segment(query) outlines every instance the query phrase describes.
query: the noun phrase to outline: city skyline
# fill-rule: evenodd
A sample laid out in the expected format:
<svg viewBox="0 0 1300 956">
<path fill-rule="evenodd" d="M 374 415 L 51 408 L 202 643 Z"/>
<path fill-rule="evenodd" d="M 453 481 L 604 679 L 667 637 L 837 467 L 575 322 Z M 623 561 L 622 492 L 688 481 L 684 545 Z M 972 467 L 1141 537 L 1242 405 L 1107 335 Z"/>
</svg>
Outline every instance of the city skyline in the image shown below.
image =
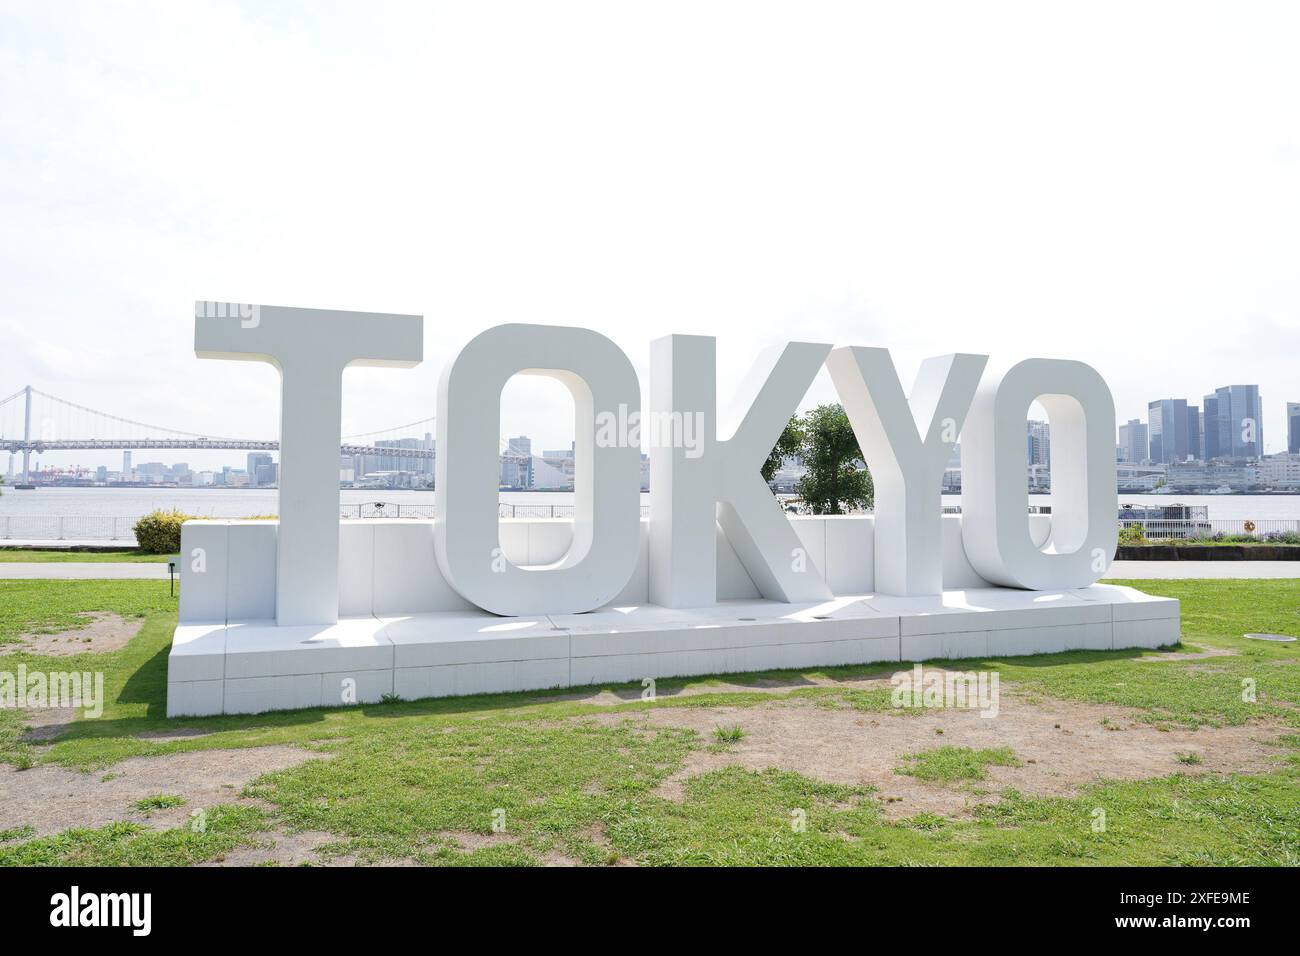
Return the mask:
<svg viewBox="0 0 1300 956">
<path fill-rule="evenodd" d="M 1213 401 L 1232 402 L 1234 393 L 1241 398 L 1236 406 L 1238 416 L 1263 406 L 1258 385 L 1220 386 L 1202 397 L 1202 407 L 1193 407 L 1188 399 L 1160 399 L 1147 402 L 1147 418 L 1117 419 L 1117 461 L 1132 463 L 1172 463 L 1258 457 L 1229 433 L 1228 416 L 1208 412 Z M 149 456 L 159 461 L 141 462 L 136 469 L 155 464 L 167 465 L 200 463 L 195 472 L 244 471 L 251 474 L 253 468 L 239 469 L 229 463 L 230 452 L 184 449 L 172 455 L 149 449 Z M 85 457 L 85 452 L 48 452 L 32 456 L 33 470 L 85 469 L 90 472 L 112 470 L 111 462 L 120 452 L 103 451 L 99 459 L 62 462 L 57 459 Z M 1046 440 L 1048 421 L 1040 406 L 1034 403 L 1027 418 L 1027 457 L 1029 465 L 1047 466 L 1047 456 L 1035 443 Z M 1281 430 L 1284 434 L 1280 449 L 1270 452 L 1266 442 L 1264 455 L 1300 453 L 1300 402 L 1282 402 L 1286 410 Z M 568 450 L 547 450 L 536 456 L 531 453 L 532 437 L 524 434 L 501 440 L 503 455 L 520 453 L 532 461 L 572 454 L 572 428 L 566 433 Z M 434 448 L 432 432 L 372 441 L 377 448 Z M 401 470 L 398 458 L 381 463 L 382 455 L 367 455 L 363 473 L 386 470 Z M 11 477 L 21 473 L 21 456 L 0 457 L 0 472 Z M 1164 451 L 1163 416 L 1172 417 L 1172 451 Z M 1217 423 L 1220 440 L 1232 449 L 1220 451 L 1205 423 Z M 432 474 L 432 461 L 426 461 L 412 472 Z M 1257 427 L 1262 435 L 1270 434 L 1262 414 Z M 248 459 L 272 457 L 266 453 L 249 453 Z M 1129 435 L 1128 429 L 1138 425 L 1140 437 Z M 1132 457 L 1138 447 L 1146 450 L 1141 457 Z M 507 418 L 506 401 L 503 397 L 503 423 Z M 341 468 L 347 468 L 345 455 Z M 806 401 L 800 411 L 809 407 Z"/>
</svg>

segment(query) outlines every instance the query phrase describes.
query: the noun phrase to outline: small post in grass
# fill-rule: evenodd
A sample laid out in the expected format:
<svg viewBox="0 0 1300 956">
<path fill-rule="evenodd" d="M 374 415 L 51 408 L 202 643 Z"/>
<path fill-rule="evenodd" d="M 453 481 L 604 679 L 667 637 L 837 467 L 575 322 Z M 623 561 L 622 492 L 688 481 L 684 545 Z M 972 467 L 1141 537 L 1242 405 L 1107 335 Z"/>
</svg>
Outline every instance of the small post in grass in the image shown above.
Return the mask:
<svg viewBox="0 0 1300 956">
<path fill-rule="evenodd" d="M 169 576 L 169 595 L 174 597 L 174 587 L 176 563 L 174 562 L 168 562 Z"/>
</svg>

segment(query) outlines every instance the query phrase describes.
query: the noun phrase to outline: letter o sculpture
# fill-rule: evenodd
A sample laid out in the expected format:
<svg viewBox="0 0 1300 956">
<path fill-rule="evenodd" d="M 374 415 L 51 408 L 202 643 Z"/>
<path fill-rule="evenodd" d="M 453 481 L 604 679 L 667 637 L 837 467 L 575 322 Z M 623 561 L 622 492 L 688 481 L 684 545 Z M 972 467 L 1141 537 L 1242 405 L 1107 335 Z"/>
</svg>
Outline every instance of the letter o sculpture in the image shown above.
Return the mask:
<svg viewBox="0 0 1300 956">
<path fill-rule="evenodd" d="M 585 612 L 604 605 L 617 596 L 635 571 L 640 544 L 640 448 L 635 446 L 597 447 L 595 439 L 596 410 L 640 409 L 640 386 L 633 366 L 619 347 L 598 333 L 579 328 L 510 324 L 494 327 L 475 337 L 445 368 L 440 380 L 437 428 L 435 545 L 438 562 L 447 581 L 468 601 L 493 613 L 511 616 Z M 575 508 L 573 544 L 562 560 L 543 567 L 519 567 L 506 560 L 500 546 L 498 522 L 499 451 L 498 442 L 502 389 L 516 373 L 554 377 L 568 388 L 575 406 Z"/>
<path fill-rule="evenodd" d="M 1038 590 L 1085 588 L 1100 578 L 1114 558 L 1118 532 L 1116 483 L 1114 402 L 1106 383 L 1094 369 L 1077 361 L 1032 359 L 1016 364 L 1000 376 L 990 374 L 980 385 L 964 426 L 961 441 L 962 475 L 962 539 L 969 561 L 982 577 L 996 585 Z M 1048 411 L 1051 429 L 1051 534 L 1041 549 L 1031 540 L 1026 502 L 1026 424 L 1029 406 L 1036 400 Z"/>
</svg>

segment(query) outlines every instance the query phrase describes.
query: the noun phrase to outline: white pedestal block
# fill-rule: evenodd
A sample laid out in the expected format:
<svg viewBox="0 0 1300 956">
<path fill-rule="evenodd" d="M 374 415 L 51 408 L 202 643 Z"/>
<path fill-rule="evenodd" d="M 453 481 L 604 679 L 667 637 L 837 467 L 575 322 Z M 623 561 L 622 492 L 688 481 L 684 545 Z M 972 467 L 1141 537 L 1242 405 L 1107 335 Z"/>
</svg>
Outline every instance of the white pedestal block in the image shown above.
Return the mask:
<svg viewBox="0 0 1300 956">
<path fill-rule="evenodd" d="M 196 681 L 174 682 L 169 680 L 167 696 L 167 717 L 202 716 L 224 713 L 223 699 L 225 683 L 222 679 Z"/>
<path fill-rule="evenodd" d="M 219 621 L 224 624 L 227 619 L 227 602 L 228 596 L 227 577 L 230 560 L 228 547 L 230 522 L 205 520 L 184 522 L 182 534 L 182 544 L 178 565 L 180 579 L 179 618 L 180 622 Z M 273 547 L 267 551 L 271 561 L 275 561 L 275 551 Z"/>
<path fill-rule="evenodd" d="M 726 536 L 715 526 L 718 603 L 702 608 L 668 608 L 647 604 L 649 553 L 646 523 L 642 522 L 639 563 L 627 586 L 609 606 L 582 614 L 497 617 L 469 606 L 442 577 L 434 551 L 434 522 L 404 519 L 349 520 L 340 523 L 340 621 L 332 625 L 280 627 L 274 624 L 277 530 L 274 522 L 190 521 L 183 530 L 180 618 L 170 658 L 167 711 L 173 715 L 261 712 L 278 709 L 372 703 L 391 693 L 407 699 L 585 685 L 613 681 L 886 661 L 1001 657 L 1079 649 L 1153 648 L 1179 640 L 1179 602 L 1108 584 L 1055 592 L 994 588 L 976 574 L 962 551 L 958 516 L 943 518 L 945 593 L 932 598 L 874 595 L 873 519 L 865 516 L 795 518 L 796 538 L 837 596 L 819 603 L 789 604 L 763 600 Z M 562 520 L 500 521 L 501 554 L 514 565 L 535 565 L 560 559 L 571 543 L 571 524 Z M 1050 531 L 1050 517 L 1033 515 L 1029 525 L 1035 543 Z"/>
<path fill-rule="evenodd" d="M 228 547 L 229 561 L 227 575 L 226 620 L 243 620 L 273 618 L 275 614 L 277 521 L 232 523 L 228 528 Z"/>
<path fill-rule="evenodd" d="M 320 706 L 321 696 L 322 674 L 300 674 L 292 675 L 234 678 L 225 680 L 224 703 L 224 714 L 254 714 L 272 711 L 308 708 Z"/>
<path fill-rule="evenodd" d="M 473 610 L 472 606 L 453 590 L 440 573 L 437 565 L 432 522 L 400 519 L 367 519 L 374 528 L 373 613 L 379 617 L 424 612 Z"/>
<path fill-rule="evenodd" d="M 218 622 L 179 625 L 175 630 L 169 660 L 168 681 L 222 680 L 225 676 L 226 624 L 222 621 Z"/>
<path fill-rule="evenodd" d="M 391 668 L 374 670 L 351 670 L 321 674 L 321 688 L 319 705 L 323 707 L 333 707 L 357 704 L 378 703 L 385 697 L 393 693 L 394 672 Z"/>
<path fill-rule="evenodd" d="M 526 661 L 481 662 L 443 666 L 398 668 L 394 673 L 394 692 L 404 699 L 412 699 L 570 687 L 570 669 L 567 657 Z"/>
<path fill-rule="evenodd" d="M 874 582 L 874 523 L 857 516 L 829 516 L 824 519 L 825 553 L 822 567 L 828 584 L 835 595 L 872 593 Z"/>
<path fill-rule="evenodd" d="M 216 623 L 179 625 L 175 630 L 172 649 L 169 656 L 167 695 L 167 716 L 197 716 L 222 713 L 223 706 L 226 626 L 224 622 Z"/>
<path fill-rule="evenodd" d="M 272 710 L 375 702 L 392 693 L 405 699 L 543 689 L 685 676 L 891 661 L 1001 657 L 1087 649 L 1153 648 L 1179 640 L 1179 602 L 1112 585 L 1095 585 L 1085 589 L 1039 592 L 984 587 L 948 591 L 935 598 L 851 594 L 815 604 L 788 604 L 760 599 L 723 601 L 705 608 L 681 609 L 642 604 L 610 606 L 589 613 L 512 618 L 465 610 L 342 619 L 335 625 L 278 627 L 271 621 L 185 624 L 178 626 L 169 664 L 169 714 L 255 713 Z"/>
<path fill-rule="evenodd" d="M 373 522 L 365 520 L 341 521 L 339 529 L 339 618 L 373 614 L 374 605 L 375 527 Z M 235 620 L 233 613 L 229 619 Z"/>
<path fill-rule="evenodd" d="M 569 635 L 556 629 L 547 616 L 531 618 L 505 618 L 479 612 L 443 612 L 382 619 L 387 636 L 393 648 L 395 668 L 560 658 L 568 657 Z"/>
<path fill-rule="evenodd" d="M 393 667 L 393 649 L 380 620 L 372 617 L 343 618 L 333 625 L 278 626 L 268 621 L 233 622 L 226 628 L 226 679 L 310 674 L 387 669 Z"/>
</svg>

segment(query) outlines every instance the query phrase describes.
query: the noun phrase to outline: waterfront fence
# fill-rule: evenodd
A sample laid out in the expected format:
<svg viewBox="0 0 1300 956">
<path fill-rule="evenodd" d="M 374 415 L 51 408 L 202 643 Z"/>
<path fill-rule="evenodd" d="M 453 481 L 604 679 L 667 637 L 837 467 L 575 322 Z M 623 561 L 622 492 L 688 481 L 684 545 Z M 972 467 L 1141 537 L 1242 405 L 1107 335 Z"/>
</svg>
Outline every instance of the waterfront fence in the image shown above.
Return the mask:
<svg viewBox="0 0 1300 956">
<path fill-rule="evenodd" d="M 1119 518 L 1120 528 L 1139 526 L 1148 540 L 1196 540 L 1251 539 L 1265 542 L 1300 543 L 1300 520 L 1282 519 L 1208 519 L 1202 518 L 1162 519 Z M 135 543 L 133 527 L 139 516 L 48 515 L 0 515 L 0 540 L 99 540 Z M 373 518 L 432 519 L 434 515 L 434 506 L 381 502 L 341 505 L 340 517 L 346 519 Z M 573 504 L 519 504 L 499 503 L 498 513 L 501 518 L 541 519 L 573 517 Z M 648 516 L 648 505 L 640 505 L 641 515 Z"/>
<path fill-rule="evenodd" d="M 100 540 L 121 541 L 126 544 L 135 544 L 133 526 L 140 516 L 46 515 L 0 515 L 0 540 Z"/>
<path fill-rule="evenodd" d="M 0 540 L 15 540 L 84 541 L 89 540 L 120 541 L 128 545 L 135 543 L 134 526 L 141 516 L 66 515 L 62 516 L 13 514 L 0 516 Z M 340 505 L 340 517 L 344 519 L 391 518 L 414 519 L 430 519 L 434 517 L 434 506 L 380 502 Z M 573 518 L 574 506 L 570 504 L 514 504 L 500 503 L 498 510 L 500 518 Z M 239 516 L 212 516 L 206 518 L 238 520 Z M 641 505 L 641 516 L 648 516 L 648 505 Z"/>
<path fill-rule="evenodd" d="M 1300 543 L 1300 520 L 1274 519 L 1270 520 L 1189 518 L 1181 519 L 1135 519 L 1121 518 L 1120 523 L 1121 528 L 1140 527 L 1148 540 L 1161 540 L 1210 541 L 1228 539 L 1249 539 L 1263 542 Z"/>
</svg>

